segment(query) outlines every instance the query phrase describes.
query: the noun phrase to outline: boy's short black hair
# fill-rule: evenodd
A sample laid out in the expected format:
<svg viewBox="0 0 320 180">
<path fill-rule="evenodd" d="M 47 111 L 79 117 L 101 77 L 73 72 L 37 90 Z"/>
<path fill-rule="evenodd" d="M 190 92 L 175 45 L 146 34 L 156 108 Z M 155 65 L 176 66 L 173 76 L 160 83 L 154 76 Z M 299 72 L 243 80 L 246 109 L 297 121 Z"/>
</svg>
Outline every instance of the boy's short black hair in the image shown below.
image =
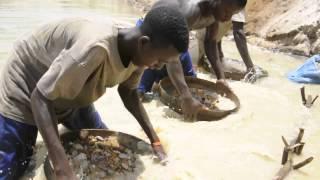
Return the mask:
<svg viewBox="0 0 320 180">
<path fill-rule="evenodd" d="M 189 42 L 189 33 L 187 23 L 185 19 L 182 14 L 178 10 L 168 7 L 159 7 L 150 10 L 146 16 L 141 26 L 142 33 L 150 37 L 152 42 L 159 42 L 168 44 L 172 44 L 180 53 L 187 51 Z"/>
<path fill-rule="evenodd" d="M 239 4 L 239 7 L 243 7 L 244 8 L 246 6 L 247 2 L 247 0 L 235 0 L 238 6 Z"/>
<path fill-rule="evenodd" d="M 214 7 L 215 5 L 224 1 L 227 1 L 232 3 L 236 3 L 240 8 L 244 8 L 246 6 L 247 2 L 247 0 L 211 0 L 210 2 L 211 8 L 212 6 Z"/>
</svg>

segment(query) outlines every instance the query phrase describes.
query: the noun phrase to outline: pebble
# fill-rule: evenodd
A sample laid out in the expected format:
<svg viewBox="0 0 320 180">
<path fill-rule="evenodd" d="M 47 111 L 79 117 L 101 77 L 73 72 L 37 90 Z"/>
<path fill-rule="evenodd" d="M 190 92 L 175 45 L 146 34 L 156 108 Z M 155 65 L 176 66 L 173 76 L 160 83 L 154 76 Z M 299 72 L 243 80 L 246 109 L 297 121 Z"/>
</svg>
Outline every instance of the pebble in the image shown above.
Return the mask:
<svg viewBox="0 0 320 180">
<path fill-rule="evenodd" d="M 83 161 L 81 161 L 80 168 L 85 169 L 87 169 L 89 166 L 89 162 L 85 160 Z"/>
<path fill-rule="evenodd" d="M 69 148 L 68 155 L 72 166 L 77 174 L 78 174 L 84 179 L 104 179 L 108 177 L 112 176 L 116 174 L 122 174 L 128 172 L 133 172 L 135 167 L 135 162 L 137 158 L 137 154 L 133 153 L 131 150 L 120 145 L 116 137 L 104 138 L 100 136 L 89 136 L 87 134 L 85 139 L 81 138 L 81 141 L 75 141 Z M 148 144 L 141 142 L 138 146 L 143 149 L 150 148 Z M 103 144 L 103 146 L 100 145 Z"/>
<path fill-rule="evenodd" d="M 82 153 L 81 153 L 77 155 L 74 159 L 79 161 L 86 160 L 87 160 L 87 158 L 86 154 Z"/>
<path fill-rule="evenodd" d="M 83 150 L 85 148 L 80 144 L 73 144 L 73 148 L 77 150 Z"/>
<path fill-rule="evenodd" d="M 103 171 L 99 171 L 98 173 L 97 171 L 97 175 L 99 178 L 103 178 L 107 176 L 107 174 Z"/>
<path fill-rule="evenodd" d="M 119 156 L 121 159 L 130 159 L 129 155 L 122 153 L 120 153 Z"/>
<path fill-rule="evenodd" d="M 123 161 L 121 165 L 124 169 L 128 170 L 129 169 L 129 165 L 126 163 L 124 162 Z"/>
<path fill-rule="evenodd" d="M 103 140 L 105 139 L 100 136 L 96 136 L 96 139 L 100 141 L 105 141 Z"/>
<path fill-rule="evenodd" d="M 74 157 L 78 155 L 78 151 L 74 150 L 71 152 L 71 156 Z"/>
<path fill-rule="evenodd" d="M 150 146 L 144 142 L 142 141 L 141 141 L 137 143 L 137 149 L 141 151 L 146 151 L 151 148 L 150 147 Z"/>
</svg>

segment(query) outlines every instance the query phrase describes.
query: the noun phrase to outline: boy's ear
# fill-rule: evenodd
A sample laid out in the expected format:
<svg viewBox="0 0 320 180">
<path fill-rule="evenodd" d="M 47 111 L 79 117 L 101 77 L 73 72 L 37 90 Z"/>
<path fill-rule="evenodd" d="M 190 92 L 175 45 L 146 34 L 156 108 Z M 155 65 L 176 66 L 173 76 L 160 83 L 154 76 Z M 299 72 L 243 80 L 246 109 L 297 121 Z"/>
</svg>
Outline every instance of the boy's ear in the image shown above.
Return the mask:
<svg viewBox="0 0 320 180">
<path fill-rule="evenodd" d="M 138 40 L 138 47 L 139 49 L 143 49 L 147 44 L 151 42 L 150 37 L 146 36 L 141 36 Z"/>
</svg>

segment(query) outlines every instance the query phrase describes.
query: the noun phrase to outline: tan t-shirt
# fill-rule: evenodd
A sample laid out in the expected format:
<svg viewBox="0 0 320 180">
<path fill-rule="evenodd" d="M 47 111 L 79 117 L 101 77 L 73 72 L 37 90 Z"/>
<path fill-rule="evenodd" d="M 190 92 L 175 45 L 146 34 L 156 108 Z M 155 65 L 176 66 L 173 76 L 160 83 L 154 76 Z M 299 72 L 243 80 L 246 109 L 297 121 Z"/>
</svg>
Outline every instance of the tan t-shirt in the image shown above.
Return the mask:
<svg viewBox="0 0 320 180">
<path fill-rule="evenodd" d="M 0 81 L 0 113 L 9 118 L 22 122 L 34 125 L 33 116 L 31 111 L 30 96 L 35 86 L 48 99 L 53 101 L 59 121 L 65 120 L 73 109 L 90 105 L 96 100 L 104 94 L 107 87 L 111 87 L 124 82 L 129 88 L 136 88 L 140 75 L 140 70 L 138 74 L 138 67 L 130 63 L 128 67 L 124 67 L 119 55 L 117 42 L 118 28 L 112 23 L 97 23 L 83 19 L 66 19 L 45 25 L 35 31 L 29 36 L 23 38 L 17 42 L 7 64 L 2 73 Z"/>
</svg>

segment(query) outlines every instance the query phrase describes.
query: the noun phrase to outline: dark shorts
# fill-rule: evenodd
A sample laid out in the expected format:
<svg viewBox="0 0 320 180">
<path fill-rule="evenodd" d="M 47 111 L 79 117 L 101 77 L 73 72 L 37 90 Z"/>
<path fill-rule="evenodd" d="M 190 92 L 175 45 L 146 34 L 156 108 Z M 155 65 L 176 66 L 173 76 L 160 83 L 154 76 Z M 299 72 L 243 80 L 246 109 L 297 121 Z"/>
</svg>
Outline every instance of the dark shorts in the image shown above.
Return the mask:
<svg viewBox="0 0 320 180">
<path fill-rule="evenodd" d="M 31 157 L 33 153 L 33 148 L 35 144 L 38 132 L 37 127 L 23 123 L 7 118 L 0 114 L 0 180 L 15 180 L 22 176 L 28 165 Z M 74 130 L 89 128 L 100 129 L 107 129 L 106 125 L 102 121 L 99 114 L 95 110 L 94 105 L 78 109 L 73 112 L 70 121 L 62 124 L 69 129 Z"/>
</svg>

